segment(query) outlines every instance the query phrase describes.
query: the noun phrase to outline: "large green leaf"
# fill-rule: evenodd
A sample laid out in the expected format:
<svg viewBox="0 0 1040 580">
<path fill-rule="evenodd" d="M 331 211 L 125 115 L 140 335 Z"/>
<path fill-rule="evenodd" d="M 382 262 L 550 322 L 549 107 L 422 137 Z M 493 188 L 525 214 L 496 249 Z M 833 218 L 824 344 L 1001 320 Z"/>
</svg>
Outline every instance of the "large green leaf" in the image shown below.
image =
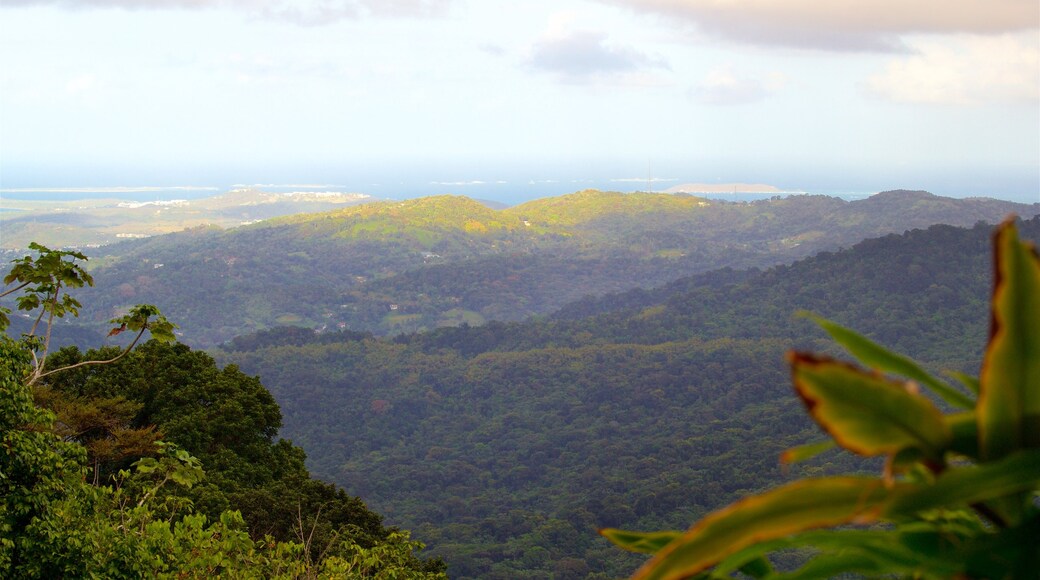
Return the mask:
<svg viewBox="0 0 1040 580">
<path fill-rule="evenodd" d="M 675 539 L 681 536 L 683 532 L 677 531 L 633 532 L 609 528 L 599 530 L 599 533 L 616 545 L 627 550 L 639 553 L 654 554 Z"/>
<path fill-rule="evenodd" d="M 716 564 L 728 556 L 756 543 L 779 538 L 807 530 L 853 522 L 874 521 L 890 491 L 877 478 L 855 477 L 834 477 L 799 481 L 756 496 L 752 496 L 707 516 L 679 538 L 671 542 L 635 574 L 636 579 L 662 579 L 685 578 Z"/>
<path fill-rule="evenodd" d="M 847 364 L 802 353 L 791 353 L 789 357 L 792 367 L 795 388 L 813 417 L 842 447 L 863 455 L 894 455 L 906 449 L 918 450 L 928 458 L 939 459 L 953 437 L 940 411 L 925 397 L 908 391 L 903 385 L 863 371 Z"/>
<path fill-rule="evenodd" d="M 816 442 L 803 445 L 788 449 L 781 454 L 780 461 L 784 464 L 792 464 L 806 461 L 815 457 L 820 454 L 830 450 L 836 447 L 836 444 L 832 438 L 824 441 Z"/>
<path fill-rule="evenodd" d="M 975 402 L 946 383 L 934 377 L 910 358 L 890 351 L 859 334 L 833 322 L 810 313 L 805 313 L 827 332 L 833 339 L 844 347 L 862 363 L 870 368 L 903 376 L 927 386 L 951 405 L 964 409 L 973 409 Z"/>
<path fill-rule="evenodd" d="M 976 417 L 974 412 L 960 412 L 943 416 L 953 436 L 948 450 L 973 459 L 978 459 L 978 431 Z"/>
<path fill-rule="evenodd" d="M 999 228 L 995 236 L 994 247 L 995 278 L 992 299 L 990 337 L 984 358 L 980 381 L 980 392 L 977 410 L 981 456 L 985 459 L 997 459 L 1023 447 L 1040 447 L 1040 261 L 1034 248 L 1019 241 L 1014 222 L 1008 221 Z"/>
<path fill-rule="evenodd" d="M 1023 450 L 998 461 L 947 470 L 930 485 L 904 485 L 893 491 L 892 498 L 883 508 L 883 516 L 888 517 L 903 517 L 938 508 L 976 504 L 1035 489 L 1040 485 L 1040 450 Z"/>
<path fill-rule="evenodd" d="M 743 567 L 745 562 L 752 561 L 779 550 L 803 548 L 812 548 L 827 556 L 844 555 L 855 556 L 844 563 L 848 568 L 835 570 L 839 565 L 839 560 L 832 560 L 826 565 L 833 573 L 874 570 L 881 569 L 890 574 L 914 574 L 926 569 L 942 572 L 945 577 L 953 576 L 964 568 L 964 563 L 955 558 L 956 545 L 949 540 L 952 536 L 941 534 L 932 528 L 922 532 L 906 533 L 900 531 L 878 530 L 814 530 L 783 538 L 758 543 L 727 557 L 712 569 L 713 577 L 724 577 Z M 812 577 L 823 568 L 813 566 L 791 573 L 791 577 Z M 774 575 L 769 578 L 787 577 Z"/>
<path fill-rule="evenodd" d="M 950 574 L 964 564 L 946 542 L 945 537 L 926 529 L 921 532 L 844 531 L 797 534 L 809 530 L 851 522 L 870 523 L 879 517 L 901 519 L 942 508 L 976 504 L 1037 488 L 1040 483 L 1040 450 L 1029 450 L 1016 453 L 1000 461 L 978 466 L 950 469 L 930 484 L 897 484 L 887 489 L 879 479 L 844 477 L 803 480 L 760 495 L 750 497 L 705 518 L 680 537 L 669 542 L 633 578 L 666 579 L 686 578 L 717 564 L 722 572 L 732 571 L 771 551 L 783 548 L 808 546 L 841 553 L 802 571 L 805 577 L 818 577 L 838 570 L 866 572 L 879 569 L 889 572 L 949 569 Z"/>
<path fill-rule="evenodd" d="M 956 379 L 965 387 L 977 396 L 980 391 L 979 378 L 957 371 L 947 371 L 945 373 Z"/>
</svg>

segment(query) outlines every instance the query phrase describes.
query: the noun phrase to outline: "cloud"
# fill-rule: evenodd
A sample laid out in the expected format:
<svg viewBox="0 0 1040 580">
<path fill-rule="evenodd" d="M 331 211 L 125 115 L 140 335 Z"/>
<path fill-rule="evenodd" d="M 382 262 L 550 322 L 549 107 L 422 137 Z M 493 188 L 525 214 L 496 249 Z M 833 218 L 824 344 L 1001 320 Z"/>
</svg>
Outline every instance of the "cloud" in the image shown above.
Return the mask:
<svg viewBox="0 0 1040 580">
<path fill-rule="evenodd" d="M 56 188 L 0 188 L 0 193 L 91 193 L 112 194 L 166 192 L 173 191 L 219 191 L 218 187 L 202 186 L 118 186 L 114 187 L 78 187 Z"/>
<path fill-rule="evenodd" d="M 701 34 L 754 45 L 780 46 L 837 51 L 906 52 L 903 36 L 914 34 L 970 33 L 989 35 L 1040 28 L 1040 4 L 1035 0 L 854 0 L 732 0 L 722 2 L 715 0 L 599 0 L 605 3 L 626 7 L 638 12 L 659 16 L 683 26 L 692 26 Z"/>
<path fill-rule="evenodd" d="M 870 77 L 864 85 L 867 92 L 885 99 L 900 102 L 928 104 L 971 105 L 1002 103 L 1016 103 L 1035 104 L 1040 100 L 1040 47 L 1033 33 L 993 37 L 973 36 L 944 42 L 936 41 L 921 43 L 917 54 L 890 62 L 884 71 Z"/>
<path fill-rule="evenodd" d="M 737 76 L 728 65 L 709 72 L 703 80 L 692 88 L 689 93 L 691 97 L 702 104 L 715 105 L 736 105 L 754 103 L 765 99 L 785 84 L 785 78 L 778 74 L 773 74 L 764 82 L 758 79 Z"/>
<path fill-rule="evenodd" d="M 504 56 L 508 53 L 505 48 L 499 45 L 492 43 L 483 43 L 478 46 L 478 50 L 486 54 L 496 57 L 500 57 Z"/>
<path fill-rule="evenodd" d="M 609 180 L 612 182 L 627 183 L 631 182 L 636 183 L 645 183 L 649 181 L 654 183 L 659 182 L 673 182 L 679 180 L 676 178 L 665 178 L 653 177 L 649 179 L 646 177 L 631 177 L 627 178 L 613 178 Z"/>
<path fill-rule="evenodd" d="M 430 185 L 451 186 L 471 186 L 480 185 L 497 184 L 499 185 L 508 183 L 503 180 L 498 180 L 489 182 L 481 180 L 471 180 L 469 181 L 453 181 L 449 182 L 439 181 L 431 181 Z"/>
<path fill-rule="evenodd" d="M 267 184 L 258 183 L 254 184 L 235 184 L 230 187 L 237 188 L 265 188 L 288 189 L 319 189 L 342 188 L 348 187 L 343 185 L 325 184 L 277 184 L 269 183 Z"/>
<path fill-rule="evenodd" d="M 408 18 L 440 16 L 446 12 L 453 0 L 228 0 L 4 0 L 2 7 L 51 6 L 68 9 L 116 8 L 130 10 L 180 10 L 229 9 L 243 12 L 253 17 L 276 20 L 307 26 L 327 24 L 346 19 L 356 19 L 365 17 L 388 18 Z"/>
<path fill-rule="evenodd" d="M 543 38 L 533 46 L 529 64 L 532 68 L 553 74 L 563 81 L 580 83 L 596 81 L 623 80 L 635 73 L 656 69 L 670 69 L 664 60 L 647 55 L 631 47 L 611 45 L 606 42 L 607 38 L 605 34 L 591 31 L 573 31 L 563 35 Z"/>
</svg>

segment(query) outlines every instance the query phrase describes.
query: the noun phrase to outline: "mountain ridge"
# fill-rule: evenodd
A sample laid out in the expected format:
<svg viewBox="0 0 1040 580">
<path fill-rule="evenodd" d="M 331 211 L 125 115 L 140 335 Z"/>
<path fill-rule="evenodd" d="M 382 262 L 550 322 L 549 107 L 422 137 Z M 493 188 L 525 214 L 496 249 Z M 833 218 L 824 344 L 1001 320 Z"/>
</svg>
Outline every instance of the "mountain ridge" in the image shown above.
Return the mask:
<svg viewBox="0 0 1040 580">
<path fill-rule="evenodd" d="M 348 329 L 390 334 L 496 319 L 515 320 L 550 312 L 582 296 L 658 286 L 688 275 L 724 267 L 765 267 L 855 243 L 864 238 L 942 223 L 966 226 L 981 220 L 995 223 L 1011 211 L 1024 213 L 1040 207 L 987 200 L 959 200 L 894 193 L 877 202 L 844 200 L 823 196 L 795 196 L 752 202 L 706 201 L 692 197 L 655 194 L 584 191 L 497 211 L 462 196 L 438 196 L 400 202 L 374 202 L 323 213 L 283 217 L 229 230 L 207 227 L 99 248 L 91 253 L 99 260 L 93 270 L 98 287 L 87 292 L 86 322 L 110 320 L 131 303 L 153 303 L 182 325 L 183 341 L 207 347 L 251 331 L 286 324 L 305 324 L 319 330 Z"/>
</svg>

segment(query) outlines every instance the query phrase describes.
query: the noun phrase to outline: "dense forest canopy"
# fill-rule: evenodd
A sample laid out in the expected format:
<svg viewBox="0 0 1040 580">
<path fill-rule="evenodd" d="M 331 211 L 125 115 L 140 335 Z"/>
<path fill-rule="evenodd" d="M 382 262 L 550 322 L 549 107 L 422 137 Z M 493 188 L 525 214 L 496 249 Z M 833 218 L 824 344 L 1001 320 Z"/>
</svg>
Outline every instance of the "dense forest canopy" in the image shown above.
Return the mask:
<svg viewBox="0 0 1040 580">
<path fill-rule="evenodd" d="M 130 304 L 152 302 L 181 324 L 181 341 L 206 348 L 256 330 L 287 325 L 306 326 L 328 332 L 342 328 L 388 335 L 495 320 L 508 321 L 548 314 L 581 297 L 656 287 L 686 276 L 720 268 L 768 267 L 827 250 L 833 251 L 866 238 L 944 223 L 968 227 L 980 220 L 994 223 L 1013 211 L 1027 217 L 1040 212 L 1040 207 L 983 199 L 949 199 L 923 192 L 891 191 L 853 202 L 824 196 L 794 196 L 747 203 L 716 201 L 681 195 L 585 191 L 496 210 L 465 197 L 445 196 L 364 204 L 326 213 L 284 217 L 234 229 L 202 228 L 91 250 L 97 286 L 84 294 L 85 311 L 80 320 L 97 328 Z"/>
<path fill-rule="evenodd" d="M 776 459 L 784 449 L 820 437 L 791 394 L 783 353 L 791 347 L 831 349 L 812 322 L 792 316 L 804 308 L 861 329 L 876 340 L 923 360 L 928 367 L 977 371 L 986 332 L 991 227 L 981 224 L 969 229 L 941 225 L 865 241 L 849 248 L 763 271 L 720 271 L 680 280 L 661 288 L 581 301 L 544 320 L 445 329 L 386 340 L 362 334 L 316 335 L 277 329 L 232 341 L 216 357 L 261 375 L 285 411 L 284 433 L 309 451 L 314 472 L 359 494 L 392 521 L 419 531 L 433 553 L 445 557 L 453 577 L 584 577 L 589 573 L 615 576 L 633 568 L 634 556 L 613 551 L 591 533 L 596 527 L 617 526 L 633 529 L 677 528 L 741 495 L 805 473 L 820 474 L 862 466 L 831 455 L 783 473 Z M 1040 217 L 1020 223 L 1023 238 L 1040 240 Z"/>
</svg>

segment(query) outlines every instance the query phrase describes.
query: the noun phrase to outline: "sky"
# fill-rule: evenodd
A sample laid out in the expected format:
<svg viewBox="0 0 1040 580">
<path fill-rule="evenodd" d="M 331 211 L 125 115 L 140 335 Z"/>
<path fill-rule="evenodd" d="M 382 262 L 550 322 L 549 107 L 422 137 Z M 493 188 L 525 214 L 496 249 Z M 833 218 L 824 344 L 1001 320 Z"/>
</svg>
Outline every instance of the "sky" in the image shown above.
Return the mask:
<svg viewBox="0 0 1040 580">
<path fill-rule="evenodd" d="M 1040 2 L 1031 0 L 475 0 L 0 0 L 0 196 L 46 195 L 39 189 L 172 188 L 200 194 L 240 185 L 261 184 L 338 188 L 389 197 L 455 193 L 512 202 L 593 187 L 623 190 L 662 189 L 681 183 L 765 183 L 790 191 L 861 194 L 896 188 L 921 189 L 956 197 L 974 195 L 1040 202 Z"/>
</svg>

